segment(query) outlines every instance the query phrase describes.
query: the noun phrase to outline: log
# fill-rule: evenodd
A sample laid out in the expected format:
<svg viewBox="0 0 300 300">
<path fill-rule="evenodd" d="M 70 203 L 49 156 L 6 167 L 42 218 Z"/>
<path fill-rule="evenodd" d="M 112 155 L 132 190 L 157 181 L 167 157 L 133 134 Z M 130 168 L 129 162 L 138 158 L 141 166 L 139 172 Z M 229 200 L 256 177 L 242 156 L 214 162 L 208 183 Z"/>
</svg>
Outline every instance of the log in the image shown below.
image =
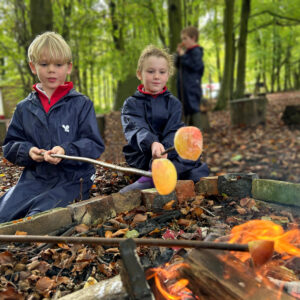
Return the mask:
<svg viewBox="0 0 300 300">
<path fill-rule="evenodd" d="M 266 120 L 266 113 L 267 97 L 257 97 L 255 98 L 248 98 L 238 99 L 230 101 L 231 123 L 235 126 L 255 126 L 261 124 L 265 124 Z"/>
<path fill-rule="evenodd" d="M 225 252 L 217 250 L 193 249 L 189 254 L 185 261 L 190 267 L 180 269 L 181 276 L 189 280 L 188 288 L 201 299 L 210 300 L 220 299 L 225 300 L 249 300 L 266 299 L 291 300 L 295 298 L 283 292 L 280 292 L 278 288 L 270 282 L 269 287 L 264 284 L 259 282 L 253 270 L 244 263 L 232 255 L 227 253 L 226 260 L 221 259 L 221 255 L 225 258 Z"/>
</svg>

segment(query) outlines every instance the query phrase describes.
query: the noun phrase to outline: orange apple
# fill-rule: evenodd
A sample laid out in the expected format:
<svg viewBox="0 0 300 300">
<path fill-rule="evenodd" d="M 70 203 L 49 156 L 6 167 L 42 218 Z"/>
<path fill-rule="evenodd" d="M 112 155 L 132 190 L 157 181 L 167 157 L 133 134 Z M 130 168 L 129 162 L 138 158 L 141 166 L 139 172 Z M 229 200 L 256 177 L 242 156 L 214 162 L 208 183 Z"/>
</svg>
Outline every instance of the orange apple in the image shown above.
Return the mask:
<svg viewBox="0 0 300 300">
<path fill-rule="evenodd" d="M 163 158 L 159 158 L 161 159 L 157 159 L 153 160 L 152 167 L 152 176 L 154 184 L 159 194 L 163 195 L 167 195 L 171 193 L 175 188 L 177 180 L 177 172 L 175 167 L 171 161 L 167 159 Z"/>
<path fill-rule="evenodd" d="M 270 260 L 273 255 L 274 251 L 274 241 L 264 240 L 255 240 L 257 241 L 252 241 L 248 243 L 249 250 L 253 263 L 255 267 L 259 267 L 266 263 L 266 262 Z"/>
<path fill-rule="evenodd" d="M 176 133 L 174 139 L 174 143 L 175 149 L 181 158 L 185 159 L 192 160 L 197 160 L 200 156 L 203 150 L 203 137 L 201 132 L 197 127 L 191 126 L 187 126 L 179 129 Z"/>
</svg>

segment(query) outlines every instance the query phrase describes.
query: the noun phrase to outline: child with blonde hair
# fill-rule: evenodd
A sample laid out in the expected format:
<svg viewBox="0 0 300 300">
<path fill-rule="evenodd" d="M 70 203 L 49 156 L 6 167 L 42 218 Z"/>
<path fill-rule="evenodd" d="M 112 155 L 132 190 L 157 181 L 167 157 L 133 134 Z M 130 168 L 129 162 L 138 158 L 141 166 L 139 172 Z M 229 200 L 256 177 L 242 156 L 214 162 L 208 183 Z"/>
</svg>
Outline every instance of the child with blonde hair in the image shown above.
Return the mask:
<svg viewBox="0 0 300 300">
<path fill-rule="evenodd" d="M 32 215 L 56 207 L 65 207 L 76 199 L 87 199 L 89 195 L 89 190 L 92 184 L 95 171 L 93 165 L 87 163 L 64 160 L 52 157 L 51 154 L 62 154 L 80 156 L 86 156 L 94 159 L 98 158 L 104 150 L 104 145 L 98 129 L 95 113 L 92 101 L 75 90 L 72 82 L 65 82 L 67 75 L 71 73 L 72 67 L 72 56 L 70 48 L 63 38 L 59 34 L 52 32 L 45 32 L 34 39 L 28 50 L 29 63 L 32 73 L 37 75 L 40 82 L 33 86 L 34 91 L 18 104 L 11 120 L 3 146 L 4 157 L 12 163 L 25 167 L 17 184 L 0 198 L 0 223 Z"/>
<path fill-rule="evenodd" d="M 152 159 L 161 158 L 167 158 L 172 161 L 176 168 L 179 179 L 190 179 L 196 182 L 202 177 L 207 176 L 209 172 L 207 165 L 199 160 L 195 161 L 186 160 L 179 157 L 175 150 L 163 155 L 161 153 L 174 144 L 174 136 L 177 130 L 184 125 L 181 121 L 182 113 L 182 107 L 181 102 L 170 93 L 166 86 L 169 78 L 173 73 L 173 63 L 172 56 L 164 50 L 151 45 L 143 50 L 139 59 L 136 73 L 138 78 L 142 83 L 137 89 L 134 95 L 125 100 L 122 110 L 121 117 L 122 124 L 125 137 L 128 143 L 123 149 L 126 161 L 130 166 L 141 169 L 150 170 Z M 144 189 L 153 187 L 152 179 L 147 177 L 142 177 L 132 184 L 127 186 L 120 191 L 122 193 L 136 189 Z"/>
</svg>

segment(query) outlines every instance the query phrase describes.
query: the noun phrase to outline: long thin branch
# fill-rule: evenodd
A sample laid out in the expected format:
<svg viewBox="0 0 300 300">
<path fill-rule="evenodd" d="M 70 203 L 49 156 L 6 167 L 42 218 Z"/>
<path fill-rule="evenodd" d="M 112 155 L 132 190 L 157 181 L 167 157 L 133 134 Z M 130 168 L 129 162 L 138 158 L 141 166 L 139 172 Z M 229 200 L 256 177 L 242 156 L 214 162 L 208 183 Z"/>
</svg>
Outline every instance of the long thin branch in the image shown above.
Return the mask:
<svg viewBox="0 0 300 300">
<path fill-rule="evenodd" d="M 7 242 L 12 243 L 16 242 L 27 243 L 37 242 L 42 243 L 54 243 L 77 244 L 90 244 L 111 245 L 116 245 L 118 246 L 121 242 L 126 240 L 126 238 L 113 238 L 91 237 L 79 237 L 57 236 L 26 235 L 0 235 L 0 242 Z M 147 238 L 133 238 L 134 242 L 138 245 L 155 246 L 172 247 L 195 248 L 215 249 L 220 250 L 249 252 L 248 244 L 237 244 L 214 242 L 208 242 L 192 240 L 170 240 Z"/>
<path fill-rule="evenodd" d="M 280 15 L 271 11 L 267 10 L 266 10 L 259 12 L 255 14 L 251 14 L 250 17 L 253 18 L 251 17 L 256 17 L 263 14 L 269 14 L 275 17 L 277 17 L 283 19 L 289 20 L 295 22 L 300 23 L 300 19 L 298 19 L 286 16 Z"/>
<path fill-rule="evenodd" d="M 57 154 L 51 154 L 52 157 L 65 159 L 79 161 L 90 163 L 98 165 L 111 169 L 122 172 L 130 173 L 148 177 L 152 177 L 152 173 L 151 172 L 138 169 L 129 167 L 123 167 L 116 165 L 108 163 L 101 161 L 96 160 L 89 158 L 84 157 L 72 156 Z"/>
</svg>

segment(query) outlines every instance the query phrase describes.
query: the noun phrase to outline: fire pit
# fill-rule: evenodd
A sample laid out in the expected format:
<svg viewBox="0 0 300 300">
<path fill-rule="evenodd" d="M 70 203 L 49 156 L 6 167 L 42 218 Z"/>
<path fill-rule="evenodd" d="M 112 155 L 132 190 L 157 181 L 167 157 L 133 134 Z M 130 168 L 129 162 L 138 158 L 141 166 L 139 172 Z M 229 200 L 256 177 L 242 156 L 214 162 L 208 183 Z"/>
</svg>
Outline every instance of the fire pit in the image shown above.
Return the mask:
<svg viewBox="0 0 300 300">
<path fill-rule="evenodd" d="M 114 202 L 110 207 L 109 217 L 99 219 L 92 212 L 96 210 L 96 202 L 87 201 L 83 210 L 83 203 L 75 205 L 72 218 L 73 222 L 53 234 L 57 236 L 62 235 L 77 238 L 101 238 L 112 239 L 116 238 L 163 239 L 167 241 L 205 242 L 229 242 L 247 244 L 248 240 L 230 240 L 232 230 L 246 224 L 249 220 L 275 222 L 281 225 L 280 238 L 288 236 L 293 238 L 289 243 L 298 244 L 296 237 L 289 233 L 299 221 L 299 215 L 294 207 L 274 206 L 254 199 L 249 196 L 241 199 L 235 196 L 221 195 L 209 188 L 209 195 L 203 192 L 184 197 L 184 182 L 180 182 L 181 190 L 176 189 L 173 199 L 169 198 L 161 207 L 153 211 L 150 203 L 157 203 L 148 199 L 149 195 L 146 191 L 141 193 L 139 202 L 133 207 L 122 210 L 122 200 L 127 206 L 134 197 L 122 198 L 117 194 L 103 199 L 107 209 L 109 200 Z M 260 273 L 251 265 L 251 259 L 238 257 L 227 251 L 190 249 L 178 245 L 165 247 L 157 246 L 148 246 L 139 244 L 131 251 L 139 257 L 138 262 L 145 274 L 145 286 L 149 285 L 146 296 L 142 291 L 139 297 L 146 297 L 158 299 L 169 299 L 161 295 L 161 291 L 174 295 L 170 299 L 220 299 L 219 295 L 226 299 L 297 299 L 297 294 L 287 294 L 299 279 L 300 270 L 296 254 L 281 253 L 276 246 L 273 258 L 267 264 L 269 271 Z M 130 293 L 135 295 L 131 273 L 126 271 L 127 284 L 121 270 L 125 268 L 124 261 L 129 254 L 120 252 L 120 248 L 116 246 L 89 244 L 75 244 L 63 242 L 26 244 L 17 242 L 1 244 L 0 258 L 1 266 L 1 278 L 0 297 L 14 299 L 40 299 L 44 297 L 67 300 L 74 299 L 128 299 Z M 155 277 L 160 279 L 156 267 L 165 275 L 169 273 L 175 273 L 175 277 L 168 279 L 169 286 L 162 279 L 161 290 L 154 287 Z M 134 264 L 129 259 L 129 267 Z M 118 211 L 114 205 L 120 205 Z M 280 291 L 278 283 L 283 287 Z M 17 232 L 22 235 L 27 233 Z"/>
</svg>

